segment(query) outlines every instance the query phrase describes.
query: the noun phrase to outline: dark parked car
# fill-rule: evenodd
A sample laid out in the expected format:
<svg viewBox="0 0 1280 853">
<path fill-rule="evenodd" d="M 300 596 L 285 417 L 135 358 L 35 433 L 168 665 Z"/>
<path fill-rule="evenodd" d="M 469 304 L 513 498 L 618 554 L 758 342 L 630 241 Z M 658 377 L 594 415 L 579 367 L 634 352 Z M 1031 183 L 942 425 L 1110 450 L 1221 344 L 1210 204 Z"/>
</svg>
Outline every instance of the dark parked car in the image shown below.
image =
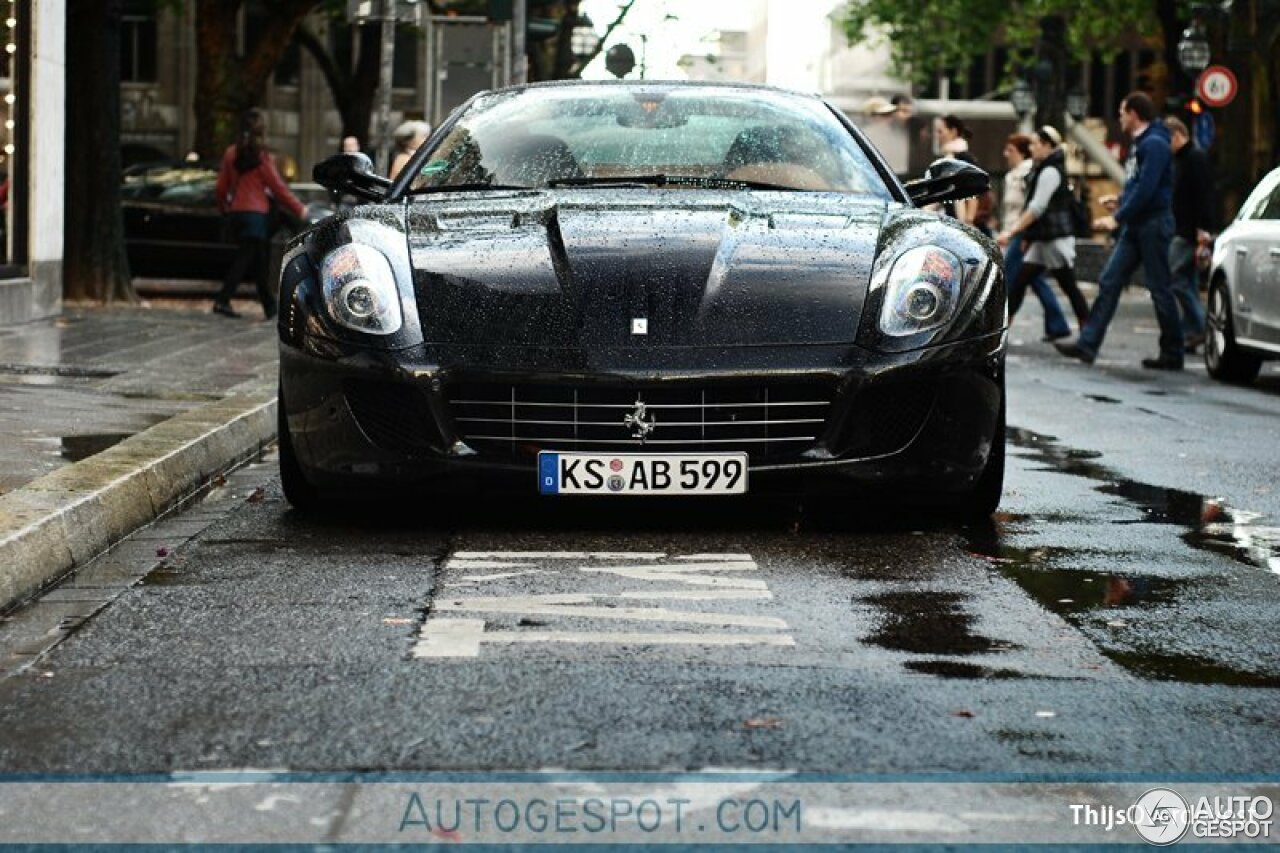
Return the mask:
<svg viewBox="0 0 1280 853">
<path fill-rule="evenodd" d="M 699 84 L 579 83 L 529 86 L 479 94 L 443 124 L 394 183 L 375 175 L 363 154 L 340 155 L 316 167 L 319 183 L 374 202 L 321 224 L 292 243 L 281 278 L 280 464 L 286 496 L 298 506 L 400 483 L 424 484 L 446 494 L 485 479 L 544 494 L 701 495 L 766 490 L 915 495 L 969 513 L 989 514 L 999 502 L 1003 475 L 1006 297 L 999 251 L 982 234 L 918 205 L 978 194 L 989 184 L 981 170 L 953 160 L 936 162 L 923 179 L 903 187 L 849 119 L 818 98 L 762 87 Z"/>
<path fill-rule="evenodd" d="M 222 279 L 229 266 L 236 247 L 223 239 L 222 222 L 214 197 L 217 169 L 212 164 L 159 162 L 134 165 L 125 171 L 121 189 L 127 252 L 132 273 L 141 276 L 175 278 Z M 284 212 L 274 218 L 273 240 L 281 251 L 285 241 L 307 224 L 315 222 L 332 212 L 328 203 L 329 193 L 317 184 L 293 184 L 290 189 L 308 206 L 307 222 L 296 222 Z M 278 264 L 280 255 L 278 250 L 274 259 Z"/>
</svg>

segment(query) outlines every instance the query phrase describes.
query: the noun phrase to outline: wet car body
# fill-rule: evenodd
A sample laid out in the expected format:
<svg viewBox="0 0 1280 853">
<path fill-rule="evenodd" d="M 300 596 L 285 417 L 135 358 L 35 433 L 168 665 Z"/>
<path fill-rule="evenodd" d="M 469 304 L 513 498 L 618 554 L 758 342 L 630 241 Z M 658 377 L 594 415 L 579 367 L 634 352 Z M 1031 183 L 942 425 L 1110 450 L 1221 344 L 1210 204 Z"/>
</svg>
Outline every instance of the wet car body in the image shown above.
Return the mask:
<svg viewBox="0 0 1280 853">
<path fill-rule="evenodd" d="M 778 191 L 711 180 L 695 185 L 556 186 L 412 194 L 405 179 L 385 190 L 388 200 L 327 221 L 295 242 L 281 275 L 281 468 L 290 500 L 306 506 L 323 496 L 413 482 L 449 492 L 481 482 L 535 492 L 540 452 L 660 453 L 746 452 L 750 492 L 917 493 L 989 513 L 998 499 L 1003 463 L 1004 285 L 998 250 L 977 232 L 916 206 L 851 125 L 833 112 L 876 169 L 879 192 Z M 393 334 L 366 336 L 336 320 L 326 268 L 345 246 L 368 246 L 386 260 L 402 322 Z M 882 325 L 896 261 L 917 249 L 956 261 L 958 302 L 946 324 L 918 333 L 887 335 Z M 451 133 L 445 124 L 426 148 Z"/>
<path fill-rule="evenodd" d="M 1236 220 L 1215 240 L 1208 301 L 1205 361 L 1210 375 L 1217 379 L 1233 382 L 1250 382 L 1257 376 L 1264 360 L 1280 358 L 1280 168 L 1263 178 L 1243 204 Z"/>
</svg>

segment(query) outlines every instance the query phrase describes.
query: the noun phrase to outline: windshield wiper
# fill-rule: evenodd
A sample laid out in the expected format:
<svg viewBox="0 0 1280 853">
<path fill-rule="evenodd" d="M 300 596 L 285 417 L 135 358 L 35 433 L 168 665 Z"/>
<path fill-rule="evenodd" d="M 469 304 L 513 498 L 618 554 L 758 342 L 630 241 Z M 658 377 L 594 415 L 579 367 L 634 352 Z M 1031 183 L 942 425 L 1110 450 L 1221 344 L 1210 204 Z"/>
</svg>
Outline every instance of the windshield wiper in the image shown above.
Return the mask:
<svg viewBox="0 0 1280 853">
<path fill-rule="evenodd" d="M 414 195 L 432 193 L 462 191 L 507 190 L 532 190 L 536 188 L 524 185 L 511 185 L 480 182 L 472 182 L 447 185 L 438 185 L 415 188 L 409 194 Z"/>
<path fill-rule="evenodd" d="M 784 191 L 802 191 L 794 187 L 761 182 L 714 177 L 705 177 L 678 175 L 652 174 L 648 175 L 586 177 L 561 178 L 548 181 L 547 187 L 600 186 L 633 186 L 637 187 L 658 186 L 685 186 L 712 189 L 760 189 Z"/>
</svg>

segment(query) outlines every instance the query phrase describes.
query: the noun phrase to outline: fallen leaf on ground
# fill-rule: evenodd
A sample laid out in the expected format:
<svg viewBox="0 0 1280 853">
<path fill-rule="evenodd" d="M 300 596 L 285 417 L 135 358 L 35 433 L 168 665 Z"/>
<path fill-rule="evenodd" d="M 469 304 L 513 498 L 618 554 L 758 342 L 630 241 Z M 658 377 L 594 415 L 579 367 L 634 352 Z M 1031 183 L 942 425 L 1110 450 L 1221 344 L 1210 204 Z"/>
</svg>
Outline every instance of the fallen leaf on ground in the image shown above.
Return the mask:
<svg viewBox="0 0 1280 853">
<path fill-rule="evenodd" d="M 973 711 L 966 709 L 958 709 L 951 712 L 953 716 L 964 718 L 973 718 L 977 715 Z"/>
<path fill-rule="evenodd" d="M 211 481 L 212 486 L 218 488 L 226 486 L 226 478 L 222 474 L 218 474 Z"/>
<path fill-rule="evenodd" d="M 265 492 L 262 487 L 258 487 L 251 493 L 247 499 L 247 502 L 252 503 L 260 503 L 264 501 L 265 497 Z"/>
<path fill-rule="evenodd" d="M 764 718 L 749 719 L 744 722 L 744 727 L 748 729 L 778 729 L 782 727 L 784 721 L 780 718 L 774 717 Z"/>
<path fill-rule="evenodd" d="M 169 551 L 168 547 L 164 546 L 159 546 L 156 550 L 156 556 L 163 558 L 169 555 Z"/>
</svg>

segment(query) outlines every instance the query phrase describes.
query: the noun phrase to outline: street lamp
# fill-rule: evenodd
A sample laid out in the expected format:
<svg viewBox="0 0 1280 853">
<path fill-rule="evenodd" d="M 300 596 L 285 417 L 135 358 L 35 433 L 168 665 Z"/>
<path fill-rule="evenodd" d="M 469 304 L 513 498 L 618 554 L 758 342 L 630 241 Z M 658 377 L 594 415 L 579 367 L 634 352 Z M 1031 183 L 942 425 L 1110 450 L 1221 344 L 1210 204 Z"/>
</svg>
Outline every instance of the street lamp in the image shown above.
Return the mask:
<svg viewBox="0 0 1280 853">
<path fill-rule="evenodd" d="M 1183 33 L 1177 45 L 1177 53 L 1179 62 L 1184 71 L 1193 79 L 1197 78 L 1201 72 L 1207 68 L 1211 60 L 1211 48 L 1203 29 L 1198 21 L 1194 21 Z"/>
<path fill-rule="evenodd" d="M 1089 104 L 1089 98 L 1088 94 L 1079 88 L 1074 88 L 1066 95 L 1066 104 L 1067 110 L 1071 117 L 1077 121 L 1082 120 L 1088 112 Z"/>
<path fill-rule="evenodd" d="M 1015 82 L 1010 94 L 1010 101 L 1017 114 L 1021 117 L 1025 117 L 1035 112 L 1037 104 L 1033 91 L 1025 79 L 1020 79 Z"/>
<path fill-rule="evenodd" d="M 576 22 L 571 32 L 570 48 L 574 56 L 582 60 L 592 56 L 599 45 L 600 39 L 595 29 L 594 23 L 587 14 L 579 14 Z"/>
</svg>

